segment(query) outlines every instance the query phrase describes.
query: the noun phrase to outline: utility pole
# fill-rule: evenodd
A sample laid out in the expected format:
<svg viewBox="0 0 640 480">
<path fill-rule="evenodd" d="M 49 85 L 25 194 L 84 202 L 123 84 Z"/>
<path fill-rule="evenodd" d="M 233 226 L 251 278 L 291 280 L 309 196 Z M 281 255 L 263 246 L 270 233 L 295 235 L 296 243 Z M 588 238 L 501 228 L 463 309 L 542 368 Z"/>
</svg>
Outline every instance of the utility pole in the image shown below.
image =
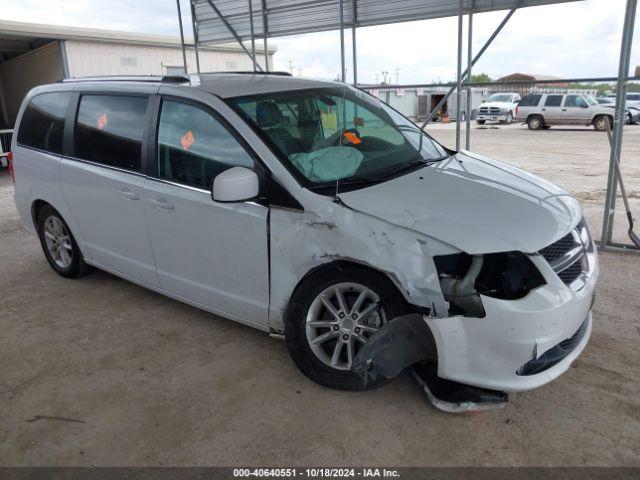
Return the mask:
<svg viewBox="0 0 640 480">
<path fill-rule="evenodd" d="M 395 84 L 398 85 L 399 85 L 399 75 L 400 69 L 401 68 L 397 67 L 395 69 L 396 80 Z"/>
<path fill-rule="evenodd" d="M 293 75 L 294 67 L 294 63 L 293 59 L 291 59 L 288 61 L 290 73 Z"/>
</svg>

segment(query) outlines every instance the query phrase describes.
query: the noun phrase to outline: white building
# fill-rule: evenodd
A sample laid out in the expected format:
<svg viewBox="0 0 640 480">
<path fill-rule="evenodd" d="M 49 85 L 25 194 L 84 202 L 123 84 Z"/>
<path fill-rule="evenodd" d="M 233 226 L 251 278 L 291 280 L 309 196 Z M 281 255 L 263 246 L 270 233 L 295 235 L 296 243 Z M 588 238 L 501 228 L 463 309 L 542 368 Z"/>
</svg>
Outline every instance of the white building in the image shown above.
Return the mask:
<svg viewBox="0 0 640 480">
<path fill-rule="evenodd" d="M 45 25 L 18 22 L 0 21 L 0 127 L 12 127 L 24 95 L 34 86 L 58 81 L 64 78 L 100 75 L 165 75 L 184 73 L 182 52 L 179 38 L 114 31 Z M 254 69 L 251 61 L 238 44 L 227 44 L 211 47 L 199 47 L 200 70 L 204 72 L 219 71 L 246 71 Z M 189 73 L 196 73 L 196 58 L 192 44 L 187 50 L 187 65 Z M 260 42 L 256 42 L 257 56 L 260 65 L 264 67 L 264 51 Z M 269 65 L 273 66 L 273 57 L 276 47 L 269 45 Z"/>
</svg>

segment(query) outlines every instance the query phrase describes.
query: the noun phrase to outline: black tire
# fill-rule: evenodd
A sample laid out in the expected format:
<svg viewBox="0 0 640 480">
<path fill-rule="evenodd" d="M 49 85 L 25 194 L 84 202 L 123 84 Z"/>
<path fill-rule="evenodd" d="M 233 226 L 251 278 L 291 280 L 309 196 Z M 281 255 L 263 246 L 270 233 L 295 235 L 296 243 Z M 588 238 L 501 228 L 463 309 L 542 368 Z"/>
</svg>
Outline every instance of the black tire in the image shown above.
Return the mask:
<svg viewBox="0 0 640 480">
<path fill-rule="evenodd" d="M 351 391 L 364 390 L 375 388 L 385 383 L 384 379 L 369 383 L 366 388 L 362 386 L 362 381 L 351 371 L 332 367 L 323 362 L 312 350 L 306 332 L 306 317 L 315 299 L 326 289 L 341 283 L 356 283 L 362 285 L 376 293 L 380 300 L 380 304 L 387 321 L 406 313 L 410 310 L 401 295 L 392 283 L 383 275 L 362 267 L 352 266 L 344 267 L 336 266 L 323 269 L 311 275 L 300 284 L 293 294 L 285 316 L 285 329 L 286 343 L 290 354 L 297 367 L 310 379 L 322 385 L 332 388 Z"/>
<path fill-rule="evenodd" d="M 476 120 L 477 124 L 482 125 L 484 125 L 486 122 L 486 120 Z"/>
<path fill-rule="evenodd" d="M 88 273 L 89 267 L 85 262 L 82 254 L 67 224 L 60 214 L 50 205 L 47 205 L 42 207 L 38 213 L 37 224 L 37 230 L 41 245 L 46 258 L 53 270 L 60 275 L 67 278 L 78 278 Z M 55 218 L 59 220 L 65 228 L 69 238 L 71 246 L 71 261 L 69 266 L 65 268 L 59 265 L 53 257 L 49 250 L 45 236 L 45 223 L 50 218 Z"/>
<path fill-rule="evenodd" d="M 506 119 L 506 124 L 511 125 L 514 121 L 513 113 L 512 112 L 508 112 Z"/>
<path fill-rule="evenodd" d="M 609 123 L 609 128 L 612 129 L 612 119 L 613 118 L 608 115 L 600 115 L 596 117 L 595 117 L 593 121 L 593 126 L 596 131 L 606 131 L 607 129 L 605 121 Z"/>
<path fill-rule="evenodd" d="M 530 130 L 537 130 L 541 129 L 545 126 L 543 117 L 539 115 L 531 115 L 527 120 L 527 125 Z"/>
</svg>

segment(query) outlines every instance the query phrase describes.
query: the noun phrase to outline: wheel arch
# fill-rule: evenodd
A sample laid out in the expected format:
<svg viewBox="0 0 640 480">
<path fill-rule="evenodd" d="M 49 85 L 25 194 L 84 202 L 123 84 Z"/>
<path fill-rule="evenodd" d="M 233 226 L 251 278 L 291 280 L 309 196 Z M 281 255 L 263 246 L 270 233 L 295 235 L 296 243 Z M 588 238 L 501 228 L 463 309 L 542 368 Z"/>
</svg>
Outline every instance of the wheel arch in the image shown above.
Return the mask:
<svg viewBox="0 0 640 480">
<path fill-rule="evenodd" d="M 31 202 L 30 210 L 33 223 L 36 233 L 39 233 L 38 228 L 38 217 L 41 209 L 48 206 L 53 209 L 64 221 L 69 229 L 85 259 L 87 258 L 87 253 L 81 240 L 83 237 L 78 233 L 79 227 L 77 227 L 73 218 L 68 218 L 71 216 L 66 214 L 50 202 L 42 198 L 37 198 Z"/>
</svg>

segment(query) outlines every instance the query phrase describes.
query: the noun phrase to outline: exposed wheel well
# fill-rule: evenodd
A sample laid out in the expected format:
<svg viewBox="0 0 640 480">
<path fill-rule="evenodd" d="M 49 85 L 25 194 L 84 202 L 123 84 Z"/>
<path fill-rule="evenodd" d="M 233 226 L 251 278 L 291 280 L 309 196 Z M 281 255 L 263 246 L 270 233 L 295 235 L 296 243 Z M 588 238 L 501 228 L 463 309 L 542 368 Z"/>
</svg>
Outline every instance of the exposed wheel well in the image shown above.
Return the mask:
<svg viewBox="0 0 640 480">
<path fill-rule="evenodd" d="M 368 265 L 356 261 L 340 259 L 314 267 L 301 278 L 292 292 L 287 309 L 290 308 L 291 302 L 300 286 L 311 277 L 319 273 L 329 270 L 336 270 L 355 269 L 368 272 L 372 275 L 374 275 L 389 285 L 389 288 L 393 290 L 405 305 L 409 308 L 419 312 L 426 313 L 429 309 L 413 305 L 408 302 L 399 285 L 386 274 Z"/>
<path fill-rule="evenodd" d="M 31 206 L 31 211 L 33 223 L 37 231 L 38 225 L 38 219 L 39 213 L 43 207 L 48 206 L 54 207 L 44 200 L 38 199 L 33 202 Z"/>
<path fill-rule="evenodd" d="M 526 119 L 527 123 L 532 117 L 539 117 L 544 123 L 544 117 L 542 114 L 536 113 L 532 113 L 528 115 Z"/>
<path fill-rule="evenodd" d="M 594 116 L 591 123 L 594 124 L 599 118 L 604 117 L 608 117 L 610 120 L 612 124 L 613 122 L 613 115 L 608 114 L 604 113 L 605 114 L 598 114 Z"/>
</svg>

